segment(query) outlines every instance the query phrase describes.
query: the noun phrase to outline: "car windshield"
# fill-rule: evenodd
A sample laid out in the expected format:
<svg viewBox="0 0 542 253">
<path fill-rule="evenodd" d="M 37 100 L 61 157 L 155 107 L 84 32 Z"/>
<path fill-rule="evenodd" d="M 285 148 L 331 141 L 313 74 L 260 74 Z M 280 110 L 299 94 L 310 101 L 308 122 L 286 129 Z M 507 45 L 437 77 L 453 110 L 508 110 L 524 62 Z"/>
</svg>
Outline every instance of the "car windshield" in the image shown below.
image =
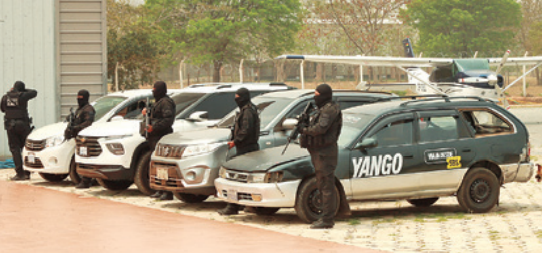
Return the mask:
<svg viewBox="0 0 542 253">
<path fill-rule="evenodd" d="M 355 113 L 357 114 L 347 113 L 343 113 L 343 126 L 341 130 L 341 133 L 339 137 L 338 144 L 339 146 L 346 147 L 350 145 L 357 139 L 367 126 L 375 117 L 375 115 L 365 114 Z"/>
<path fill-rule="evenodd" d="M 191 105 L 205 95 L 207 93 L 193 93 L 184 92 L 182 93 L 178 93 L 174 95 L 170 98 L 175 102 L 176 106 L 176 115 L 178 115 L 181 113 Z"/>
<path fill-rule="evenodd" d="M 270 122 L 277 116 L 279 115 L 281 111 L 291 103 L 294 100 L 289 98 L 265 97 L 257 97 L 251 100 L 257 106 L 260 117 L 260 128 L 265 129 Z M 226 128 L 233 126 L 235 116 L 240 110 L 237 108 L 224 117 L 216 126 Z"/>
<path fill-rule="evenodd" d="M 102 117 L 116 106 L 128 98 L 124 97 L 116 96 L 105 96 L 99 98 L 95 101 L 94 102 L 93 106 L 95 111 L 95 120 L 98 120 L 102 118 Z"/>
</svg>

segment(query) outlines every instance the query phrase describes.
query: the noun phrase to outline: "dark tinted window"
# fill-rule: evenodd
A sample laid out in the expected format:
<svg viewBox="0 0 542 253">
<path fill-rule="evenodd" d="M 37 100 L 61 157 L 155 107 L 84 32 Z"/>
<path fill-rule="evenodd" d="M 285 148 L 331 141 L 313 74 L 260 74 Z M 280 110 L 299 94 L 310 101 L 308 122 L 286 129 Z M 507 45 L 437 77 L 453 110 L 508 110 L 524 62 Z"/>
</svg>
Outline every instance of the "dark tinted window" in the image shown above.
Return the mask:
<svg viewBox="0 0 542 253">
<path fill-rule="evenodd" d="M 286 98 L 255 98 L 251 100 L 256 106 L 258 108 L 258 112 L 260 116 L 260 127 L 263 129 L 285 109 L 292 101 L 292 99 Z M 220 127 L 228 127 L 233 125 L 233 121 L 235 117 L 235 113 L 239 111 L 237 108 L 234 113 L 232 112 L 222 119 L 217 125 Z"/>
<path fill-rule="evenodd" d="M 218 93 L 210 94 L 206 96 L 193 107 L 186 111 L 181 113 L 180 118 L 184 119 L 189 117 L 193 113 L 199 111 L 204 111 L 208 113 L 207 119 L 220 119 L 235 108 L 237 106 L 234 100 L 235 92 L 224 92 Z"/>
<path fill-rule="evenodd" d="M 176 94 L 171 97 L 174 102 L 175 102 L 176 106 L 176 114 L 182 113 L 183 111 L 206 94 L 204 93 L 179 93 L 177 94 Z"/>
<path fill-rule="evenodd" d="M 412 122 L 411 118 L 406 120 L 401 120 L 390 123 L 384 126 L 375 134 L 372 137 L 376 139 L 379 147 L 412 144 L 412 139 L 413 133 Z"/>
<path fill-rule="evenodd" d="M 418 123 L 420 130 L 420 142 L 428 142 L 448 140 L 454 140 L 458 139 L 457 118 L 452 116 L 441 116 L 437 117 L 427 117 L 418 119 Z"/>
</svg>

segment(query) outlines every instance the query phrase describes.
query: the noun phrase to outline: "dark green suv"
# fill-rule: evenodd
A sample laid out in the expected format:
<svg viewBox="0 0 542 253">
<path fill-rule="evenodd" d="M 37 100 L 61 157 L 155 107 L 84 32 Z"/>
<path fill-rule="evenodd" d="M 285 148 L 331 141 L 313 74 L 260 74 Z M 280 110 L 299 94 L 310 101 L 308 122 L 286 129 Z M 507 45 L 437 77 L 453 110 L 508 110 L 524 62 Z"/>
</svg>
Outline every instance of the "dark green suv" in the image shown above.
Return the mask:
<svg viewBox="0 0 542 253">
<path fill-rule="evenodd" d="M 418 99 L 407 101 L 399 99 L 343 110 L 343 126 L 339 141 L 339 157 L 336 172 L 336 194 L 345 194 L 347 199 L 366 200 L 380 200 L 403 199 L 416 206 L 431 206 L 439 197 L 456 195 L 460 205 L 466 212 L 487 212 L 495 206 L 499 198 L 500 185 L 510 182 L 527 182 L 534 174 L 534 164 L 529 161 L 529 136 L 525 125 L 512 114 L 496 104 L 477 97 L 442 97 Z M 321 212 L 313 166 L 307 151 L 293 144 L 285 155 L 281 155 L 283 146 L 242 155 L 227 162 L 221 167 L 220 176 L 215 182 L 219 198 L 228 202 L 257 207 L 264 213 L 275 213 L 279 208 L 294 207 L 299 217 L 306 222 L 317 220 Z"/>
</svg>

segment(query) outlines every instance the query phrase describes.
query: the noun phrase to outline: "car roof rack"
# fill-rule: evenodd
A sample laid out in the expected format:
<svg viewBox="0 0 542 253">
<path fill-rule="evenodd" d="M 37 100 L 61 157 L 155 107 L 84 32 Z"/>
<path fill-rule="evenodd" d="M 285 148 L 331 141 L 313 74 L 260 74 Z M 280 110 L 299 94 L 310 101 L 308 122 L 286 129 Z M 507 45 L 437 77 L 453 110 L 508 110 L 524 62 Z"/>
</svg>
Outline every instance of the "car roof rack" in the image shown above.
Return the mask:
<svg viewBox="0 0 542 253">
<path fill-rule="evenodd" d="M 395 100 L 410 99 L 416 101 L 418 101 L 424 98 L 441 98 L 448 97 L 447 95 L 443 94 L 431 94 L 427 95 L 419 95 L 403 96 L 391 97 L 381 98 L 377 101 L 390 101 Z M 413 101 L 408 101 L 411 102 Z"/>
<path fill-rule="evenodd" d="M 405 106 L 411 103 L 420 102 L 432 102 L 436 101 L 443 100 L 448 103 L 452 100 L 463 99 L 469 99 L 476 100 L 482 102 L 490 102 L 494 103 L 495 102 L 481 97 L 473 96 L 458 96 L 450 97 L 446 95 L 445 95 L 441 97 L 435 97 L 424 99 L 418 100 L 406 101 L 400 104 L 400 106 Z"/>
</svg>

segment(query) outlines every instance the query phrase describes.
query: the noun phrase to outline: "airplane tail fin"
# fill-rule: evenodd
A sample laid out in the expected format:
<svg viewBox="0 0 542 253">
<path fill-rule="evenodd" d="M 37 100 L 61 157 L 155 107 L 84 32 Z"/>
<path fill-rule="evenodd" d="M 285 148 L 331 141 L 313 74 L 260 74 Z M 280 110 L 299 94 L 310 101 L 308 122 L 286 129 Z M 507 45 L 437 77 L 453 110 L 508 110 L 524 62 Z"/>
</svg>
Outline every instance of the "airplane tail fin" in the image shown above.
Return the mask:
<svg viewBox="0 0 542 253">
<path fill-rule="evenodd" d="M 412 46 L 410 38 L 407 38 L 402 41 L 404 48 L 405 57 L 407 57 L 414 58 L 414 54 L 412 48 Z"/>
</svg>

